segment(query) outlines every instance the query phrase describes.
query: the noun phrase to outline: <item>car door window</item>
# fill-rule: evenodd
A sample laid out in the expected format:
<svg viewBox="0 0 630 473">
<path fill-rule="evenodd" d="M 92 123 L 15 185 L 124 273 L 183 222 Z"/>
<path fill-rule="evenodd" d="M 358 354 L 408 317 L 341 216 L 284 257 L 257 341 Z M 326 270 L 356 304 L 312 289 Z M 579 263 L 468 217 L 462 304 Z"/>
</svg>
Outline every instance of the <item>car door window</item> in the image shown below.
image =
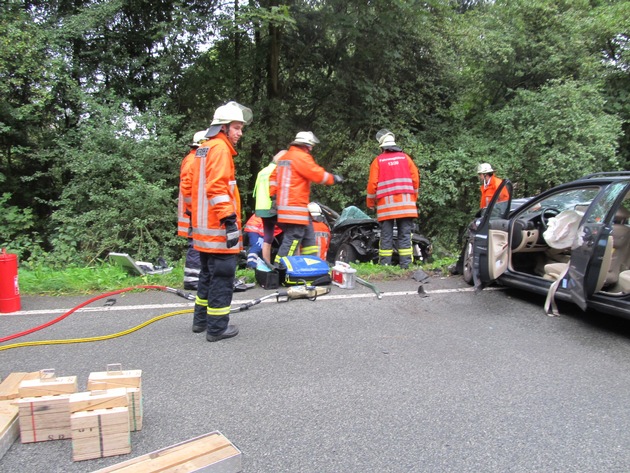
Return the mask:
<svg viewBox="0 0 630 473">
<path fill-rule="evenodd" d="M 587 217 L 587 223 L 601 223 L 605 221 L 606 216 L 611 209 L 614 203 L 618 198 L 620 194 L 626 190 L 627 183 L 623 182 L 619 182 L 613 184 L 608 188 L 603 196 L 593 205 L 591 210 Z"/>
</svg>

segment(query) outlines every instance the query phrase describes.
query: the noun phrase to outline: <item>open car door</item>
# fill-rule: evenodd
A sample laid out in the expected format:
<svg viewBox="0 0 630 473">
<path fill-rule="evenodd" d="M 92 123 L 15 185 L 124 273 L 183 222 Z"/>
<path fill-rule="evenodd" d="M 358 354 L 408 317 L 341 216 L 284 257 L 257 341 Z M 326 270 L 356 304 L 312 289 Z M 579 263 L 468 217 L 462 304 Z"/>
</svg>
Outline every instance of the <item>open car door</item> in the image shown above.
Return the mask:
<svg viewBox="0 0 630 473">
<path fill-rule="evenodd" d="M 622 204 L 624 197 L 628 192 L 628 187 L 626 183 L 617 183 L 612 185 L 591 204 L 584 217 L 578 230 L 580 241 L 576 248 L 572 249 L 567 278 L 562 279 L 559 284 L 570 292 L 573 300 L 582 310 L 586 310 L 588 297 L 596 292 L 600 291 L 607 282 L 616 244 L 614 237 L 615 217 Z"/>
<path fill-rule="evenodd" d="M 504 179 L 496 191 L 490 203 L 486 209 L 477 228 L 474 238 L 473 261 L 473 278 L 475 289 L 480 290 L 486 285 L 500 276 L 508 268 L 509 254 L 509 224 L 508 215 L 510 211 L 513 186 L 509 179 Z M 499 201 L 504 187 L 508 193 L 508 200 Z"/>
</svg>

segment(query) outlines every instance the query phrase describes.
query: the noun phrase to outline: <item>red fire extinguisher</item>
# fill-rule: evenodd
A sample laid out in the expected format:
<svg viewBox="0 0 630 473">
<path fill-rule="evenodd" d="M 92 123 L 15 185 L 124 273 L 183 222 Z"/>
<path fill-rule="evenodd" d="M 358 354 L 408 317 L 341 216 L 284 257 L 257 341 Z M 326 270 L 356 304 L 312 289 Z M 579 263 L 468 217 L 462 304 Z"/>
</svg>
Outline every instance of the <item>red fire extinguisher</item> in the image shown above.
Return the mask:
<svg viewBox="0 0 630 473">
<path fill-rule="evenodd" d="M 21 307 L 18 280 L 18 262 L 17 255 L 7 253 L 4 247 L 0 254 L 0 313 L 5 313 L 19 311 Z"/>
</svg>

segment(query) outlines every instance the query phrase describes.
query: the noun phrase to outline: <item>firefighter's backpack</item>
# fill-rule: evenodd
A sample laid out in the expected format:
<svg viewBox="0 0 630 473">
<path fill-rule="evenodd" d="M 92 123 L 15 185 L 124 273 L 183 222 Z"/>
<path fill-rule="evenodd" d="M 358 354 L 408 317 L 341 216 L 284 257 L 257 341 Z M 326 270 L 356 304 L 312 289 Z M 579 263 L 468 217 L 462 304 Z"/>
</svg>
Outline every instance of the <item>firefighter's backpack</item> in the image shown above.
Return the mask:
<svg viewBox="0 0 630 473">
<path fill-rule="evenodd" d="M 331 284 L 330 269 L 327 262 L 314 255 L 299 255 L 295 256 L 286 256 L 281 258 L 280 265 L 286 267 L 286 275 L 282 284 L 285 286 L 289 286 L 306 283 L 308 285 L 326 285 Z"/>
</svg>

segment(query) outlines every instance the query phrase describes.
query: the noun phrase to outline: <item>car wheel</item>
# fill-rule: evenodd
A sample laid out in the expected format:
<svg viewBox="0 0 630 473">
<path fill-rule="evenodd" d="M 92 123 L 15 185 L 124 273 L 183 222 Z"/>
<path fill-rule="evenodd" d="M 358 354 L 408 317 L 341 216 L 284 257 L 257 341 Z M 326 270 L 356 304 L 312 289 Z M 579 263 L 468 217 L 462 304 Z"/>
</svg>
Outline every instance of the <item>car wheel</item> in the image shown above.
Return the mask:
<svg viewBox="0 0 630 473">
<path fill-rule="evenodd" d="M 462 272 L 464 281 L 469 285 L 473 285 L 473 257 L 474 259 L 473 250 L 473 243 L 469 240 L 466 245 L 463 262 L 463 270 Z"/>
<path fill-rule="evenodd" d="M 350 244 L 344 242 L 339 248 L 336 255 L 335 260 L 336 261 L 344 262 L 348 263 L 356 261 L 358 256 L 356 249 Z"/>
</svg>

